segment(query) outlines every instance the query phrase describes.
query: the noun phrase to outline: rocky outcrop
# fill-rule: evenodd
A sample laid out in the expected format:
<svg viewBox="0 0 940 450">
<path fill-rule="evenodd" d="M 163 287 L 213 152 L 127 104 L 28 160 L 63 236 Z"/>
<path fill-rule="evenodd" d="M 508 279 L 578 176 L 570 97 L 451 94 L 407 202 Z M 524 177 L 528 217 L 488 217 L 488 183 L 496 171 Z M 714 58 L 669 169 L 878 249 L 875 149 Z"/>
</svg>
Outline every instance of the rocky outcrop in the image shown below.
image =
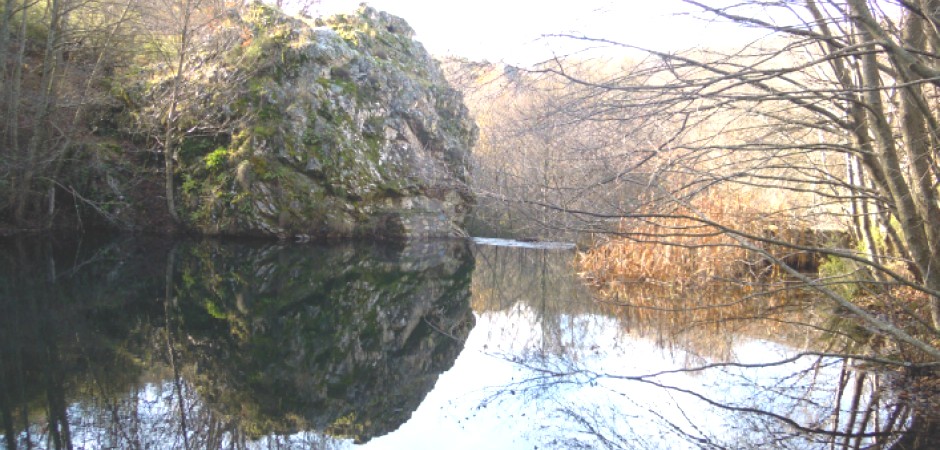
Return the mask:
<svg viewBox="0 0 940 450">
<path fill-rule="evenodd" d="M 467 157 L 478 132 L 459 95 L 447 82 L 437 63 L 413 37 L 414 32 L 404 20 L 362 5 L 356 14 L 310 20 L 288 17 L 275 8 L 257 3 L 240 12 L 233 11 L 213 26 L 218 30 L 201 38 L 188 64 L 177 127 L 183 133 L 176 157 L 178 214 L 187 228 L 206 234 L 294 237 L 371 236 L 390 238 L 453 236 L 463 234 L 463 220 L 473 199 L 466 187 Z M 127 90 L 139 117 L 160 117 L 159 111 L 166 110 L 173 72 L 165 67 L 155 68 L 150 81 Z"/>
</svg>

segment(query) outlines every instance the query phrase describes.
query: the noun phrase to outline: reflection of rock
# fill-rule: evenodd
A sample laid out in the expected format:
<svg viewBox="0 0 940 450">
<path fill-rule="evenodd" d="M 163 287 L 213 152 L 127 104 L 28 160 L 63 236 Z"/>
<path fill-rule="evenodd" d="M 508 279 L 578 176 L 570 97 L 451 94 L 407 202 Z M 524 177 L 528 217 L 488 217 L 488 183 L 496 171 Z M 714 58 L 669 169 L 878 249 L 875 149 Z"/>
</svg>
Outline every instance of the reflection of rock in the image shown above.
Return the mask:
<svg viewBox="0 0 940 450">
<path fill-rule="evenodd" d="M 221 423 L 234 443 L 268 434 L 315 430 L 364 439 L 393 430 L 406 420 L 433 386 L 439 374 L 451 366 L 474 322 L 469 307 L 469 282 L 474 263 L 464 242 L 439 241 L 394 248 L 346 245 L 290 247 L 255 243 L 182 242 L 136 238 L 59 246 L 47 239 L 13 245 L 0 239 L 0 432 L 0 448 L 30 423 L 36 431 L 32 442 L 48 441 L 53 430 L 66 431 L 66 421 L 94 430 L 126 429 L 129 434 L 117 437 L 115 447 L 167 442 L 188 433 L 195 442 L 212 438 Z M 169 410 L 152 404 L 153 388 L 165 393 Z M 173 417 L 181 400 L 193 417 Z M 54 415 L 55 427 L 47 427 L 46 410 Z M 174 387 L 173 372 L 180 374 L 181 392 Z M 175 281 L 168 291 L 164 285 L 169 271 Z"/>
<path fill-rule="evenodd" d="M 290 433 L 307 426 L 362 440 L 394 430 L 404 422 L 432 388 L 439 374 L 452 365 L 474 323 L 469 304 L 472 259 L 465 243 L 457 241 L 418 242 L 402 249 L 364 248 L 350 245 L 301 247 L 213 245 L 201 244 L 181 249 L 177 257 L 179 304 L 185 308 L 187 321 L 204 325 L 189 331 L 200 373 L 208 377 L 205 383 L 197 381 L 208 400 L 228 415 L 239 415 L 253 425 L 245 429 L 250 433 Z M 219 333 L 218 324 L 225 324 L 232 333 Z"/>
</svg>

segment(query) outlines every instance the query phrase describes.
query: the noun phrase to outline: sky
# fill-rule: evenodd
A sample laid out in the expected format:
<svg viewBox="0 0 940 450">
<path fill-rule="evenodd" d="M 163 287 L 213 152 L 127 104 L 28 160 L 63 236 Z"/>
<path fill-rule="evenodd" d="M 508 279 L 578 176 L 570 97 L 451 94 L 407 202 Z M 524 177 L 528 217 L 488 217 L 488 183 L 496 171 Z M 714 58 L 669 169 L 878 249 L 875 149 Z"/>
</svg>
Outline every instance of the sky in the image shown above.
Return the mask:
<svg viewBox="0 0 940 450">
<path fill-rule="evenodd" d="M 455 1 L 399 0 L 370 0 L 369 5 L 403 18 L 415 29 L 417 38 L 434 56 L 459 56 L 478 61 L 503 62 L 514 65 L 530 65 L 550 58 L 578 52 L 585 44 L 566 39 L 544 37 L 552 34 L 567 33 L 607 39 L 651 49 L 673 51 L 699 46 L 724 47 L 749 38 L 740 30 L 684 14 L 691 10 L 679 0 L 579 0 L 564 2 L 548 2 L 536 0 L 489 0 Z M 314 13 L 327 14 L 356 11 L 361 0 L 322 0 L 314 9 Z"/>
</svg>

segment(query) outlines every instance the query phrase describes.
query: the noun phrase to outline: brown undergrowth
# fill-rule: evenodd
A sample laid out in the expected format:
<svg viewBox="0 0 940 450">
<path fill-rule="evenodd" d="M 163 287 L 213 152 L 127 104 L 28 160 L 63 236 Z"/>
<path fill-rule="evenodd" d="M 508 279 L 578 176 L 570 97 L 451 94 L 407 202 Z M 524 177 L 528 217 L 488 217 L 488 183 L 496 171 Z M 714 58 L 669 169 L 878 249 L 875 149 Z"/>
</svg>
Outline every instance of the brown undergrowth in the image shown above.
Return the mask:
<svg viewBox="0 0 940 450">
<path fill-rule="evenodd" d="M 785 342 L 803 348 L 811 334 L 821 350 L 874 353 L 907 361 L 925 362 L 917 351 L 888 341 L 835 306 L 824 307 L 829 304 L 812 286 L 789 277 L 758 253 L 747 249 L 715 224 L 733 224 L 735 231 L 764 238 L 756 243 L 774 257 L 796 267 L 807 267 L 814 272 L 821 263 L 832 265 L 817 254 L 798 251 L 773 242 L 789 242 L 798 247 L 825 247 L 852 248 L 849 242 L 833 242 L 831 233 L 824 238 L 799 221 L 784 221 L 781 214 L 757 210 L 741 195 L 730 195 L 726 192 L 700 197 L 686 206 L 676 207 L 668 214 L 650 206 L 642 218 L 621 221 L 618 235 L 580 253 L 577 261 L 579 274 L 594 290 L 599 302 L 613 314 L 623 318 L 627 327 L 644 335 L 656 335 L 659 343 L 693 350 L 702 356 L 730 357 L 731 335 Z M 907 286 L 874 283 L 868 269 L 852 265 L 836 276 L 825 271 L 809 274 L 819 282 L 846 295 L 859 306 L 934 344 L 940 345 L 940 337 L 931 332 L 927 295 Z M 806 308 L 810 303 L 824 308 Z"/>
<path fill-rule="evenodd" d="M 657 205 L 649 205 L 639 212 L 643 219 L 622 220 L 616 237 L 608 240 L 580 254 L 579 263 L 581 276 L 598 286 L 613 285 L 625 281 L 655 281 L 683 285 L 697 285 L 718 278 L 741 278 L 755 259 L 729 235 L 711 223 L 730 223 L 745 233 L 760 234 L 775 227 L 773 220 L 750 207 L 738 196 L 716 194 L 697 198 L 689 206 L 676 206 L 667 214 Z M 707 217 L 710 223 L 704 222 L 697 217 Z"/>
<path fill-rule="evenodd" d="M 795 328 L 791 324 L 816 321 L 805 313 L 806 291 L 774 274 L 763 261 L 714 224 L 732 223 L 737 230 L 754 235 L 780 232 L 777 219 L 748 205 L 744 194 L 733 195 L 725 192 L 699 197 L 686 206 L 676 207 L 666 215 L 661 208 L 653 206 L 644 211 L 645 218 L 621 221 L 618 235 L 580 254 L 578 260 L 580 276 L 594 287 L 598 300 L 608 312 L 622 318 L 630 332 L 653 337 L 663 348 L 681 348 L 703 357 L 729 360 L 734 339 L 744 336 L 803 344 L 806 331 Z M 773 249 L 773 253 L 784 255 L 785 249 Z M 710 222 L 701 221 L 697 217 L 707 217 Z"/>
</svg>

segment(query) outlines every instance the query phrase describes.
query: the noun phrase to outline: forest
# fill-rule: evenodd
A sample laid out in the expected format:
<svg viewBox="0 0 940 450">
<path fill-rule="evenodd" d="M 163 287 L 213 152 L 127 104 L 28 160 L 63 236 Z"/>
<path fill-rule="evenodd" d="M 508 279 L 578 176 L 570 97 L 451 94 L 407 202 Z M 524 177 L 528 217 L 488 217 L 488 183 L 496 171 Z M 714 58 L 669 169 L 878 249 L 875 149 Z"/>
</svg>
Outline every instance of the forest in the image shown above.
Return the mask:
<svg viewBox="0 0 940 450">
<path fill-rule="evenodd" d="M 92 209 L 92 215 L 105 219 L 98 226 L 113 223 L 113 210 L 91 184 L 104 178 L 103 189 L 114 186 L 111 177 L 122 171 L 130 171 L 135 178 L 159 170 L 173 174 L 173 158 L 161 158 L 164 149 L 175 145 L 181 80 L 195 39 L 204 34 L 230 2 L 194 0 L 166 1 L 9 0 L 4 2 L 0 34 L 0 106 L 3 112 L 2 145 L 2 204 L 4 228 L 19 230 L 56 228 L 55 219 L 72 203 Z M 134 123 L 117 123 L 117 114 L 125 108 L 129 87 L 141 79 L 144 68 L 150 64 L 162 64 L 167 72 L 175 72 L 166 108 L 150 119 L 164 127 L 142 126 L 147 118 Z M 164 159 L 166 164 L 155 164 L 155 159 Z M 73 214 L 65 222 L 79 220 Z M 171 203 L 168 214 L 176 212 Z"/>
<path fill-rule="evenodd" d="M 631 297 L 637 282 L 655 281 L 680 289 L 706 289 L 717 284 L 734 285 L 758 306 L 780 292 L 807 292 L 838 314 L 861 322 L 857 351 L 894 366 L 933 368 L 940 360 L 940 0 L 748 0 L 729 5 L 687 0 L 704 17 L 762 30 L 764 37 L 729 50 L 705 49 L 663 53 L 583 34 L 563 37 L 631 55 L 605 59 L 558 58 L 527 68 L 455 59 L 440 63 L 481 129 L 466 187 L 477 198 L 469 234 L 578 241 L 580 275 L 610 301 Z M 164 181 L 140 190 L 150 195 L 137 207 L 167 212 L 153 220 L 175 223 L 179 190 L 174 157 L 187 121 L 178 121 L 194 45 L 215 31 L 220 19 L 248 3 L 211 0 L 4 0 L 0 28 L 0 140 L 0 219 L 4 232 L 82 227 L 114 227 L 115 207 L 104 200 L 113 176 Z M 136 122 L 117 123 L 131 87 L 154 64 L 166 72 L 164 99 L 152 109 L 141 109 Z"/>
<path fill-rule="evenodd" d="M 528 69 L 458 60 L 448 61 L 453 82 L 462 88 L 482 130 L 474 155 L 479 233 L 499 231 L 519 238 L 531 235 L 587 240 L 579 261 L 582 276 L 610 300 L 654 312 L 666 306 L 634 300 L 652 281 L 691 293 L 730 284 L 744 290 L 748 305 L 769 307 L 780 292 L 807 292 L 839 314 L 863 323 L 862 348 L 901 363 L 937 364 L 940 322 L 940 233 L 937 53 L 940 49 L 940 1 L 795 1 L 747 1 L 717 8 L 714 2 L 687 1 L 707 20 L 728 21 L 760 30 L 763 37 L 727 51 L 703 48 L 668 54 L 582 34 L 562 37 L 628 55 L 600 60 L 558 58 Z M 695 304 L 696 314 L 721 316 L 717 304 Z"/>
</svg>

